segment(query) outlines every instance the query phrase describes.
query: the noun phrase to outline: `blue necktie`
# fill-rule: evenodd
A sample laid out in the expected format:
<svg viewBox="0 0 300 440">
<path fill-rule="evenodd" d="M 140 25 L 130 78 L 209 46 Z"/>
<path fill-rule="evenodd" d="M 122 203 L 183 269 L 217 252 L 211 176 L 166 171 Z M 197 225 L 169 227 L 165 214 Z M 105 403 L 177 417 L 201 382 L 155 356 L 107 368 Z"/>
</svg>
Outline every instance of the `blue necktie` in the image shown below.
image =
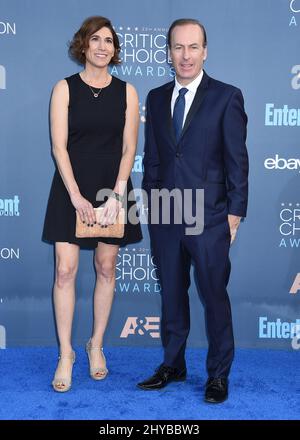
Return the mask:
<svg viewBox="0 0 300 440">
<path fill-rule="evenodd" d="M 174 106 L 173 115 L 173 123 L 175 134 L 176 140 L 178 143 L 181 134 L 183 123 L 184 114 L 185 108 L 185 95 L 188 91 L 188 89 L 186 88 L 182 88 L 179 90 L 179 94 L 177 98 Z"/>
</svg>

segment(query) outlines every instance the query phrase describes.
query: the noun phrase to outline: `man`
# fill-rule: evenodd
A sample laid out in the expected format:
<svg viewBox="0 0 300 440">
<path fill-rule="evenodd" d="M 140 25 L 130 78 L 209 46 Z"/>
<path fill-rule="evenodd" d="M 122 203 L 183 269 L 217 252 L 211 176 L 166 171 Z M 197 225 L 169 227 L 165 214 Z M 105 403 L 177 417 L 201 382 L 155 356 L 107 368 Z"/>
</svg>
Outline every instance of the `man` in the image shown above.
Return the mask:
<svg viewBox="0 0 300 440">
<path fill-rule="evenodd" d="M 138 384 L 139 389 L 150 390 L 162 388 L 172 381 L 183 381 L 186 377 L 185 350 L 190 324 L 188 288 L 190 284 L 190 267 L 193 260 L 197 281 L 204 301 L 209 347 L 207 357 L 208 378 L 205 391 L 205 402 L 221 403 L 228 398 L 228 378 L 234 354 L 234 344 L 230 303 L 226 288 L 230 272 L 229 247 L 235 237 L 241 218 L 246 216 L 248 189 L 248 157 L 245 143 L 247 119 L 244 109 L 243 97 L 239 89 L 210 78 L 202 69 L 207 56 L 206 32 L 202 24 L 193 19 L 178 19 L 171 25 L 168 35 L 168 44 L 171 58 L 176 74 L 175 80 L 151 91 L 148 95 L 143 187 L 150 198 L 151 190 L 158 188 L 204 190 L 204 231 L 196 235 L 186 234 L 186 224 L 151 224 L 151 205 L 149 220 L 150 237 L 162 287 L 162 311 L 161 334 L 164 351 L 164 360 L 152 377 Z M 195 198 L 193 194 L 193 212 L 195 212 Z"/>
</svg>

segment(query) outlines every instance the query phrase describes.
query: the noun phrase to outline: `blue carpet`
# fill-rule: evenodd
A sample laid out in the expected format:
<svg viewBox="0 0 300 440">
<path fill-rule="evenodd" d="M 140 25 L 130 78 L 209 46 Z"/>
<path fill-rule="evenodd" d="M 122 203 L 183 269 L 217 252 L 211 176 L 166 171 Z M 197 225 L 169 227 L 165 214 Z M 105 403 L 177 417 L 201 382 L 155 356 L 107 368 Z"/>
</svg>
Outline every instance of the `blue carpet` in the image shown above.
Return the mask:
<svg viewBox="0 0 300 440">
<path fill-rule="evenodd" d="M 155 368 L 161 363 L 162 349 L 152 348 L 112 347 L 105 350 L 108 362 L 109 374 L 105 380 L 96 382 L 89 377 L 87 358 L 82 347 L 76 349 L 77 358 L 74 367 L 72 390 L 64 394 L 55 393 L 50 385 L 57 361 L 57 350 L 53 348 L 20 348 L 0 350 L 0 419 L 5 420 L 178 420 L 207 420 L 211 419 L 228 420 L 298 420 L 300 415 L 299 351 L 286 351 L 241 349 L 237 350 L 230 378 L 230 397 L 225 403 L 218 405 L 210 405 L 203 402 L 204 385 L 206 380 L 205 365 L 206 349 L 187 349 L 187 358 L 188 377 L 185 383 L 170 383 L 166 388 L 158 391 L 143 391 L 136 388 L 137 382 L 150 376 Z"/>
</svg>

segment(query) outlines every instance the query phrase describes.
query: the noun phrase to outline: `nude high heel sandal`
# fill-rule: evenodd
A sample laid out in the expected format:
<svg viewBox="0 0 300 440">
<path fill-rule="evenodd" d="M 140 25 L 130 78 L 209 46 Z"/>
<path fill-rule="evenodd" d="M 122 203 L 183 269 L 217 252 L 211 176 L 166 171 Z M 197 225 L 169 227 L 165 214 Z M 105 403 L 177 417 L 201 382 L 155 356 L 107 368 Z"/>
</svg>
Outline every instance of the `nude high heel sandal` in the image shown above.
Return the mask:
<svg viewBox="0 0 300 440">
<path fill-rule="evenodd" d="M 88 356 L 90 367 L 90 376 L 95 380 L 104 380 L 108 373 L 108 369 L 106 367 L 106 359 L 103 351 L 103 347 L 92 347 L 91 340 L 90 338 L 86 345 L 86 351 Z M 90 354 L 92 350 L 100 350 L 100 352 L 105 362 L 105 368 L 101 367 L 91 368 L 91 361 Z"/>
<path fill-rule="evenodd" d="M 69 378 L 56 377 L 56 374 L 52 382 L 53 389 L 57 392 L 66 392 L 70 390 L 71 389 L 72 381 L 72 373 L 73 365 L 75 362 L 75 352 L 73 351 L 71 352 L 73 353 L 68 356 L 59 356 L 59 361 L 62 359 L 71 359 L 72 361 L 72 365 L 71 374 Z"/>
</svg>

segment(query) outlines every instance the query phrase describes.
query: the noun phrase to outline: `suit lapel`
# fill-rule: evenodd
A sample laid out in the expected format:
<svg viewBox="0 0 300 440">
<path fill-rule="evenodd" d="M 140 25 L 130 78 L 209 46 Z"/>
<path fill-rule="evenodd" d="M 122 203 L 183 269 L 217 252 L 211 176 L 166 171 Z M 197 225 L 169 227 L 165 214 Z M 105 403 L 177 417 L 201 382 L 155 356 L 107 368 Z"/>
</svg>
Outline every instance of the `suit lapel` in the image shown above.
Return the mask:
<svg viewBox="0 0 300 440">
<path fill-rule="evenodd" d="M 204 71 L 203 73 L 203 77 L 200 84 L 197 89 L 194 99 L 188 113 L 182 130 L 180 138 L 184 135 L 190 124 L 194 116 L 198 110 L 206 94 L 208 87 L 209 80 L 209 76 Z"/>
<path fill-rule="evenodd" d="M 167 130 L 168 128 L 168 133 L 171 138 L 172 143 L 176 146 L 176 141 L 172 118 L 171 109 L 171 102 L 175 81 L 166 84 L 164 106 L 162 114 L 167 116 L 166 124 Z"/>
</svg>

